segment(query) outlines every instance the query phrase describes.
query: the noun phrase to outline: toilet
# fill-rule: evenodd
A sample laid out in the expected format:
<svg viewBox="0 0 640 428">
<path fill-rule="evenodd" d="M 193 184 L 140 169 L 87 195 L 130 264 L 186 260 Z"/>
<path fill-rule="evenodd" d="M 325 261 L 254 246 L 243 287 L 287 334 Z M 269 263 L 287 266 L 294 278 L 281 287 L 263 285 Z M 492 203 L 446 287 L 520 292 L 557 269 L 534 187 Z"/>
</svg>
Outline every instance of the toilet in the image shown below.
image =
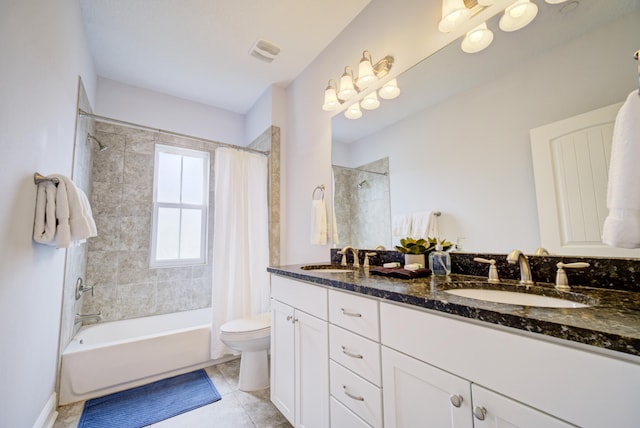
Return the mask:
<svg viewBox="0 0 640 428">
<path fill-rule="evenodd" d="M 269 373 L 267 353 L 270 345 L 270 316 L 268 312 L 249 317 L 230 321 L 220 326 L 220 340 L 231 349 L 241 352 L 241 358 L 238 388 L 243 391 L 252 391 L 264 389 L 269 387 Z"/>
</svg>

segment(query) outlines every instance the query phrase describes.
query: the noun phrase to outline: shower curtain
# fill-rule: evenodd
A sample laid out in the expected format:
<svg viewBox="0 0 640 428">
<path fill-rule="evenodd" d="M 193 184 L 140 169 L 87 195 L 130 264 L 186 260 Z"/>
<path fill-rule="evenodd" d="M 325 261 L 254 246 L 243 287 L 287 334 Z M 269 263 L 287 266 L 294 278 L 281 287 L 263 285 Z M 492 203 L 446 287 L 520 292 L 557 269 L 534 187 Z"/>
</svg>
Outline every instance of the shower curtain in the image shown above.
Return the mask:
<svg viewBox="0 0 640 428">
<path fill-rule="evenodd" d="M 269 310 L 269 276 L 266 270 L 269 263 L 267 177 L 267 157 L 261 154 L 251 153 L 228 148 L 217 148 L 215 154 L 215 192 L 214 201 L 212 311 L 213 315 L 211 349 L 211 358 L 215 359 L 227 354 L 237 353 L 224 345 L 219 339 L 219 327 L 229 320 L 246 317 Z"/>
</svg>

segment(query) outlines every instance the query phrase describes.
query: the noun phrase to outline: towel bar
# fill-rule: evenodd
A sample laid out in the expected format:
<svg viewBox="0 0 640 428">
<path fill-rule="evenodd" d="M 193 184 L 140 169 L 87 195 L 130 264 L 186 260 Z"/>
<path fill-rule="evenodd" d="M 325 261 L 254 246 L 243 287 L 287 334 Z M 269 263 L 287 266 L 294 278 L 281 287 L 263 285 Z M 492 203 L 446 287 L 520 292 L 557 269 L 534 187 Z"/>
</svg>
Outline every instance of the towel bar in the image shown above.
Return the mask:
<svg viewBox="0 0 640 428">
<path fill-rule="evenodd" d="M 35 173 L 34 174 L 34 183 L 37 185 L 43 182 L 50 181 L 54 183 L 54 184 L 58 184 L 59 183 L 59 179 L 55 177 L 49 178 L 42 175 L 37 172 Z"/>
</svg>

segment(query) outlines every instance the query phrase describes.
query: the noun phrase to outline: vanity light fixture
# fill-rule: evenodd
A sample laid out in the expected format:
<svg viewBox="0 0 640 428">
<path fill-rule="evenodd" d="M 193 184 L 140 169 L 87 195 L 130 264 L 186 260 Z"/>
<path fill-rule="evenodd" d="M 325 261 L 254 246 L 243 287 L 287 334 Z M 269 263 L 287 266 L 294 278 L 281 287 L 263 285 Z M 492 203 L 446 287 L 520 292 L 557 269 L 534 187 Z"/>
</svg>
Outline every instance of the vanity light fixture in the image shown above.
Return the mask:
<svg viewBox="0 0 640 428">
<path fill-rule="evenodd" d="M 508 32 L 519 30 L 529 24 L 534 19 L 537 14 L 538 10 L 537 6 L 529 0 L 517 0 L 515 3 L 507 7 L 502 17 L 499 22 L 499 26 L 501 30 Z"/>
<path fill-rule="evenodd" d="M 461 44 L 462 50 L 467 53 L 476 53 L 481 51 L 486 48 L 492 43 L 494 36 L 492 31 L 488 29 L 486 22 L 481 24 L 467 33 Z"/>
<path fill-rule="evenodd" d="M 358 93 L 354 86 L 354 81 L 353 72 L 350 66 L 346 66 L 343 75 L 341 76 L 340 83 L 337 95 L 338 99 L 345 101 L 349 99 Z"/>
<path fill-rule="evenodd" d="M 324 102 L 322 108 L 326 111 L 331 111 L 337 109 L 341 104 L 340 100 L 337 98 L 336 87 L 336 83 L 334 79 L 329 80 L 327 88 L 325 89 Z"/>
<path fill-rule="evenodd" d="M 377 94 L 374 90 L 364 98 L 360 103 L 362 108 L 366 110 L 373 110 L 379 107 L 380 106 L 380 102 L 378 98 Z"/>
<path fill-rule="evenodd" d="M 373 68 L 371 54 L 365 50 L 359 65 L 358 73 L 358 77 L 357 84 L 358 88 L 363 89 L 367 87 L 378 80 Z"/>
<path fill-rule="evenodd" d="M 362 115 L 362 111 L 360 109 L 360 104 L 356 102 L 351 105 L 345 112 L 345 117 L 349 119 L 358 119 L 363 116 Z"/>
<path fill-rule="evenodd" d="M 385 99 L 393 99 L 400 95 L 400 90 L 398 86 L 396 78 L 395 78 L 385 83 L 379 91 L 379 97 Z"/>
<path fill-rule="evenodd" d="M 439 31 L 445 33 L 451 32 L 463 22 L 469 18 L 472 12 L 465 5 L 463 0 L 442 0 L 442 18 L 438 26 Z"/>
</svg>

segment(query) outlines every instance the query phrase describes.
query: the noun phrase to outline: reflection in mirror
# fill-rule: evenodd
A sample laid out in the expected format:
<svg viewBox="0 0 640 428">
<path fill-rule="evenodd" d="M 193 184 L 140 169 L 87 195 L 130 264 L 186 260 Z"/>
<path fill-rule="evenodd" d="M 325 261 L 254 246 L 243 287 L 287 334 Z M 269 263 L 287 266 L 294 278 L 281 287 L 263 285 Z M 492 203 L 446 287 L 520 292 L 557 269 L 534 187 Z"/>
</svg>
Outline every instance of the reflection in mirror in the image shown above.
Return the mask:
<svg viewBox="0 0 640 428">
<path fill-rule="evenodd" d="M 333 154 L 350 162 L 339 164 L 353 168 L 385 157 L 389 157 L 389 176 L 391 216 L 422 211 L 442 211 L 439 226 L 442 237 L 454 242 L 462 242 L 462 251 L 507 253 L 516 247 L 530 254 L 541 245 L 532 163 L 529 130 L 624 100 L 630 91 L 637 88 L 637 68 L 632 56 L 640 39 L 640 0 L 583 1 L 571 2 L 572 8 L 539 2 L 539 14 L 530 25 L 514 33 L 497 32 L 493 43 L 487 50 L 474 54 L 464 54 L 458 40 L 397 77 L 403 94 L 356 121 L 348 121 L 339 113 L 332 119 Z M 490 28 L 497 29 L 497 16 L 488 22 Z"/>
<path fill-rule="evenodd" d="M 357 248 L 375 248 L 381 245 L 388 249 L 391 247 L 391 226 L 389 188 L 389 161 L 386 157 L 355 168 L 351 168 L 337 165 L 332 165 L 334 185 L 335 228 L 334 245 L 337 246 L 349 244 Z"/>
</svg>

